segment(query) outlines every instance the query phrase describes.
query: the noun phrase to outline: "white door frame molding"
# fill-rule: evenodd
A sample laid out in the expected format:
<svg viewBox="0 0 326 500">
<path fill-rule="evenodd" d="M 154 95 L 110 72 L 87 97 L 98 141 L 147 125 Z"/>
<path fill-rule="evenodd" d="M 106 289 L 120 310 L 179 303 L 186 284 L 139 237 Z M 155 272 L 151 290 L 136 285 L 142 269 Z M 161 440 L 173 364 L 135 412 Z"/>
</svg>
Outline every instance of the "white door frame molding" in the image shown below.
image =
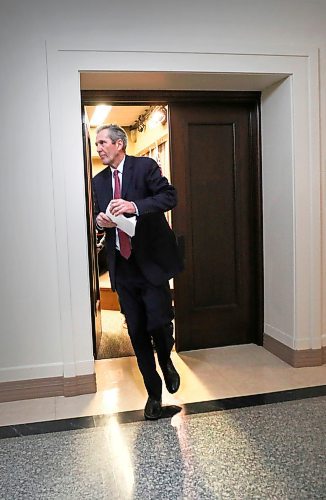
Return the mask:
<svg viewBox="0 0 326 500">
<path fill-rule="evenodd" d="M 234 76 L 234 86 L 228 84 L 230 90 L 241 90 L 241 79 L 257 77 L 258 86 L 260 75 L 280 75 L 280 82 L 262 90 L 262 137 L 265 253 L 265 333 L 293 349 L 321 349 L 321 238 L 320 161 L 319 80 L 318 49 L 276 50 L 270 49 L 248 52 L 232 50 L 221 53 L 210 53 L 90 50 L 71 50 L 60 47 L 59 43 L 47 42 L 47 58 L 52 159 L 61 317 L 61 331 L 65 378 L 94 372 L 93 364 L 86 227 L 81 119 L 80 72 L 105 72 L 113 74 L 130 71 L 142 74 L 155 71 L 162 74 L 168 83 L 170 73 L 175 71 L 186 78 L 186 74 L 216 75 L 216 90 L 223 90 L 223 75 Z M 283 214 L 290 225 L 283 246 L 271 243 L 270 221 L 281 220 Z M 283 121 L 288 124 L 285 142 L 279 134 L 270 133 Z M 284 273 L 279 273 L 284 255 L 292 268 Z M 282 198 L 279 206 L 288 211 L 284 215 L 273 201 L 274 194 Z M 283 185 L 282 170 L 287 172 L 286 192 L 277 187 Z M 278 290 L 282 292 L 282 280 L 286 293 L 282 298 L 283 302 L 278 302 Z M 277 162 L 275 177 L 270 174 Z M 280 156 L 279 145 L 285 154 Z M 270 195 L 270 183 L 274 184 Z M 278 253 L 278 246 L 284 249 Z"/>
</svg>

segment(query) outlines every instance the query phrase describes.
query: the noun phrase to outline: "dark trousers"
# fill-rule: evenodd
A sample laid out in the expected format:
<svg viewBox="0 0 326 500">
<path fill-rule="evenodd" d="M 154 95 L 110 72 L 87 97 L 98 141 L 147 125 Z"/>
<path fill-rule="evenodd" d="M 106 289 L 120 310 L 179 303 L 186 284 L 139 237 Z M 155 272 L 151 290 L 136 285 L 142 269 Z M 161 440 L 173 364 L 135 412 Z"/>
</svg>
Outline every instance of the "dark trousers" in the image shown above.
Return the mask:
<svg viewBox="0 0 326 500">
<path fill-rule="evenodd" d="M 116 287 L 123 312 L 126 318 L 128 330 L 140 370 L 149 396 L 159 400 L 162 393 L 162 381 L 156 369 L 152 339 L 153 339 L 159 363 L 163 370 L 166 363 L 169 358 L 174 343 L 172 318 L 174 318 L 171 294 L 168 282 L 160 286 L 154 286 L 147 281 L 136 264 L 133 254 L 127 261 L 116 252 Z"/>
</svg>

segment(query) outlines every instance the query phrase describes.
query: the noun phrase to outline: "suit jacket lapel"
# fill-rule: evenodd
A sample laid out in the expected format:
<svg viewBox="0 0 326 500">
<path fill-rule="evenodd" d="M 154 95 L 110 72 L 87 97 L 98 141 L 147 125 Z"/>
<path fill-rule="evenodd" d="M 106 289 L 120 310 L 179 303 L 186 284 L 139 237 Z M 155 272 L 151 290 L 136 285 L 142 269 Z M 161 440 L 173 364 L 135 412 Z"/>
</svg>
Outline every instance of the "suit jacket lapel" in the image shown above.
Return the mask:
<svg viewBox="0 0 326 500">
<path fill-rule="evenodd" d="M 132 179 L 133 171 L 132 167 L 133 161 L 131 157 L 126 155 L 123 169 L 122 188 L 122 198 L 126 200 L 126 197 L 131 179 Z"/>
<path fill-rule="evenodd" d="M 110 167 L 108 167 L 103 171 L 104 175 L 104 183 L 102 184 L 103 188 L 103 196 L 105 204 L 105 208 L 106 207 L 112 199 L 113 198 L 112 179 L 112 175 Z"/>
</svg>

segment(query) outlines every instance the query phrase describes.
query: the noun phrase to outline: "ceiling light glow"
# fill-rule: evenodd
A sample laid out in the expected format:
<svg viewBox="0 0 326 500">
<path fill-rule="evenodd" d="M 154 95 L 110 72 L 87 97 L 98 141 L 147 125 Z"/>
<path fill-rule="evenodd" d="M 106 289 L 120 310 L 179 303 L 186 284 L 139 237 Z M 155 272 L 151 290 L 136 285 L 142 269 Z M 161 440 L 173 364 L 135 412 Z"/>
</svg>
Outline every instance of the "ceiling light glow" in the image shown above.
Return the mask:
<svg viewBox="0 0 326 500">
<path fill-rule="evenodd" d="M 90 121 L 90 126 L 92 127 L 96 127 L 103 124 L 105 120 L 113 107 L 110 105 L 97 105 Z"/>
</svg>

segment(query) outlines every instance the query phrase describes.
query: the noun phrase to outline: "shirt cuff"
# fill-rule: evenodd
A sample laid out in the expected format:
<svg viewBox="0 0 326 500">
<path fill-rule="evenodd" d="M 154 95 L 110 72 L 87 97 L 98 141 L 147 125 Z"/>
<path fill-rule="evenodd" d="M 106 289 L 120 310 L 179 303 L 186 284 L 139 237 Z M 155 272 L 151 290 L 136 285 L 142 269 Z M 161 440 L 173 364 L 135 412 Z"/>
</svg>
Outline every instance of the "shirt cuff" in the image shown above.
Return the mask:
<svg viewBox="0 0 326 500">
<path fill-rule="evenodd" d="M 136 204 L 132 201 L 131 202 L 134 206 L 136 215 L 139 216 L 139 212 Z"/>
</svg>

